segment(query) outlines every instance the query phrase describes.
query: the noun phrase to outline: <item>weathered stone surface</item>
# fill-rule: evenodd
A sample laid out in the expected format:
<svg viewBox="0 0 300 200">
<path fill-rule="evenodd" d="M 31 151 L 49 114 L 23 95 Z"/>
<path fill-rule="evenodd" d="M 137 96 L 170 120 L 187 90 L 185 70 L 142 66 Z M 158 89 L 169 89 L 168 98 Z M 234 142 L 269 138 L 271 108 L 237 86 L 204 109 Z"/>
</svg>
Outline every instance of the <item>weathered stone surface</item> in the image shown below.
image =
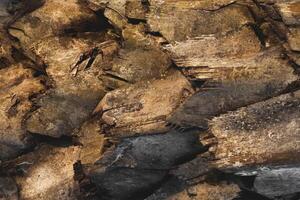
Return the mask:
<svg viewBox="0 0 300 200">
<path fill-rule="evenodd" d="M 112 9 L 119 13 L 120 15 L 125 16 L 125 7 L 127 0 L 90 0 L 88 1 L 89 7 L 90 7 L 94 10 L 104 9 L 108 7 L 110 7 L 107 9 Z"/>
<path fill-rule="evenodd" d="M 147 135 L 123 139 L 114 150 L 105 154 L 102 159 L 98 161 L 95 165 L 87 168 L 87 175 L 97 188 L 98 196 L 104 199 L 124 199 L 141 198 L 148 196 L 166 177 L 167 171 L 177 164 L 179 164 L 195 156 L 203 150 L 197 139 L 199 131 L 194 130 L 183 133 L 172 131 L 163 134 L 153 135 Z"/>
<path fill-rule="evenodd" d="M 270 198 L 272 198 L 289 195 L 296 194 L 300 192 L 300 168 L 296 166 L 294 167 L 282 166 L 284 167 L 278 167 L 264 168 L 256 172 L 256 177 L 254 183 L 254 189 L 257 193 L 261 194 Z"/>
<path fill-rule="evenodd" d="M 74 174 L 73 165 L 77 160 L 79 156 L 79 148 L 77 147 L 57 148 L 49 146 L 43 146 L 35 151 L 19 158 L 11 162 L 10 167 L 11 171 L 14 167 L 25 174 L 21 176 L 16 176 L 15 179 L 19 187 L 19 191 L 20 199 L 29 200 L 48 200 L 57 199 L 61 200 L 66 199 L 76 199 L 76 184 L 73 178 Z"/>
<path fill-rule="evenodd" d="M 88 164 L 92 164 L 98 160 L 99 160 L 102 155 L 104 150 L 105 138 L 103 134 L 101 134 L 100 127 L 100 122 L 97 120 L 93 119 L 84 123 L 81 127 L 76 136 L 78 139 L 79 144 L 80 142 L 81 148 L 79 158 L 80 161 L 83 165 Z"/>
<path fill-rule="evenodd" d="M 147 1 L 143 0 L 127 0 L 125 7 L 126 17 L 135 19 L 144 20 L 146 19 L 146 14 L 148 10 Z"/>
<path fill-rule="evenodd" d="M 109 20 L 110 24 L 111 24 L 117 29 L 121 30 L 125 28 L 128 22 L 128 19 L 117 10 L 113 9 L 112 9 L 109 7 L 110 8 L 106 8 L 104 12 L 105 18 L 106 16 Z"/>
<path fill-rule="evenodd" d="M 127 48 L 153 48 L 160 49 L 163 43 L 166 43 L 166 40 L 163 38 L 158 36 L 154 36 L 149 34 L 146 34 L 147 29 L 145 24 L 140 23 L 136 25 L 128 24 L 126 26 L 122 31 L 122 35 L 124 40 L 124 43 Z"/>
<path fill-rule="evenodd" d="M 255 33 L 251 28 L 246 26 L 238 30 L 239 31 L 229 33 L 225 35 L 219 36 L 206 36 L 200 37 L 196 39 L 191 39 L 186 41 L 180 42 L 166 46 L 166 49 L 171 52 L 171 56 L 174 60 L 177 65 L 181 67 L 195 67 L 204 68 L 204 75 L 212 73 L 206 67 L 217 67 L 228 68 L 232 67 L 236 62 L 238 66 L 238 61 L 257 55 L 261 50 L 261 44 Z"/>
<path fill-rule="evenodd" d="M 235 2 L 234 0 L 213 0 L 209 1 L 197 0 L 192 1 L 186 0 L 163 0 L 165 1 L 157 0 L 149 0 L 150 5 L 157 6 L 164 6 L 177 7 L 183 9 L 197 9 L 211 11 L 217 10 L 229 5 Z"/>
<path fill-rule="evenodd" d="M 165 123 L 166 117 L 170 115 L 186 98 L 194 92 L 190 84 L 180 72 L 172 72 L 163 79 L 151 81 L 150 83 L 142 82 L 129 87 L 118 89 L 108 93 L 100 102 L 94 112 L 95 113 L 102 113 L 102 119 L 106 126 L 106 130 L 115 136 L 125 136 L 139 134 L 144 134 L 154 132 L 161 132 L 167 130 Z"/>
<path fill-rule="evenodd" d="M 99 24 L 100 24 L 99 20 L 93 12 L 88 9 L 83 7 L 75 0 L 67 0 L 63 1 L 57 0 L 46 0 L 44 5 L 38 9 L 26 15 L 13 24 L 10 29 L 10 33 L 14 36 L 18 38 L 24 46 L 29 46 L 30 49 L 31 44 L 40 40 L 43 39 L 69 31 L 70 32 L 78 32 L 87 31 L 92 28 L 97 29 Z"/>
<path fill-rule="evenodd" d="M 199 1 L 195 1 L 195 3 L 190 3 L 187 1 L 166 1 L 163 3 L 158 3 L 150 6 L 150 13 L 147 19 L 147 23 L 148 23 L 152 32 L 159 32 L 170 42 L 187 40 L 189 38 L 199 37 L 205 35 L 226 33 L 237 29 L 247 24 L 254 23 L 250 13 L 246 7 L 235 5 L 226 6 L 214 11 L 206 11 L 205 9 L 206 5 L 200 5 L 203 4 L 211 4 L 207 7 L 214 6 L 216 2 Z M 227 4 L 233 1 L 225 1 Z"/>
<path fill-rule="evenodd" d="M 237 108 L 261 101 L 280 94 L 288 88 L 293 83 L 298 80 L 298 76 L 294 74 L 293 69 L 289 64 L 289 60 L 282 59 L 278 49 L 273 49 L 273 50 L 265 52 L 256 57 L 248 59 L 243 59 L 234 64 L 239 65 L 239 67 L 228 69 L 222 67 L 218 68 L 199 68 L 199 75 L 196 74 L 197 77 L 203 77 L 203 70 L 210 70 L 210 74 L 205 76 L 220 82 L 219 83 L 209 82 L 205 83 L 199 91 L 185 102 L 182 106 L 180 106 L 168 120 L 170 123 L 175 124 L 181 127 L 197 126 L 206 129 L 208 120 L 223 113 L 237 109 Z"/>
<path fill-rule="evenodd" d="M 290 31 L 287 37 L 288 38 L 288 42 L 291 49 L 291 50 L 296 51 L 300 51 L 300 27 L 298 28 L 291 28 L 289 29 Z M 299 6 L 300 8 L 300 3 Z"/>
<path fill-rule="evenodd" d="M 18 155 L 23 151 L 31 146 L 30 140 L 30 136 L 26 132 L 23 122 L 27 116 L 33 108 L 33 103 L 31 98 L 45 91 L 45 87 L 42 82 L 42 78 L 35 78 L 33 70 L 26 68 L 30 65 L 20 63 L 0 70 L 0 100 L 1 98 L 0 108 L 0 160 L 12 158 Z"/>
<path fill-rule="evenodd" d="M 115 77 L 118 79 L 128 83 L 134 83 L 142 81 L 151 80 L 160 78 L 164 76 L 171 65 L 171 61 L 166 54 L 161 51 L 157 49 L 121 49 L 119 52 L 119 56 L 114 59 L 111 67 L 105 70 L 105 74 L 109 77 Z"/>
<path fill-rule="evenodd" d="M 216 167 L 223 168 L 234 168 L 244 166 L 248 166 L 268 164 L 282 164 L 295 163 L 299 162 L 299 135 L 299 122 L 300 112 L 299 108 L 300 100 L 300 91 L 279 96 L 266 101 L 254 104 L 244 108 L 239 109 L 238 111 L 229 113 L 213 119 L 211 122 L 211 132 L 217 139 L 218 143 L 215 149 L 215 155 L 216 159 L 215 163 Z"/>
<path fill-rule="evenodd" d="M 88 33 L 73 37 L 54 37 L 48 38 L 39 43 L 34 45 L 34 50 L 45 62 L 48 66 L 47 73 L 52 79 L 55 85 L 55 89 L 49 95 L 42 98 L 39 103 L 41 108 L 32 114 L 30 118 L 26 121 L 28 131 L 35 133 L 57 137 L 64 135 L 71 135 L 74 128 L 79 128 L 92 111 L 99 100 L 104 96 L 105 92 L 100 76 L 102 73 L 102 66 L 111 61 L 112 55 L 116 52 L 118 47 L 117 43 L 111 40 L 105 42 L 106 36 L 100 33 Z M 81 54 L 98 47 L 102 48 L 103 56 L 99 55 L 89 59 L 94 59 L 90 66 L 85 70 L 89 58 L 72 70 L 72 69 L 79 59 Z"/>
<path fill-rule="evenodd" d="M 300 25 L 300 2 L 297 0 L 294 0 L 290 1 L 283 1 L 276 4 L 277 7 L 281 15 L 283 20 L 286 25 Z"/>
<path fill-rule="evenodd" d="M 7 39 L 7 35 L 4 31 L 3 33 L 0 29 L 0 69 L 4 68 L 14 63 L 15 60 L 14 59 L 12 56 L 12 53 L 13 47 L 8 37 Z"/>
</svg>

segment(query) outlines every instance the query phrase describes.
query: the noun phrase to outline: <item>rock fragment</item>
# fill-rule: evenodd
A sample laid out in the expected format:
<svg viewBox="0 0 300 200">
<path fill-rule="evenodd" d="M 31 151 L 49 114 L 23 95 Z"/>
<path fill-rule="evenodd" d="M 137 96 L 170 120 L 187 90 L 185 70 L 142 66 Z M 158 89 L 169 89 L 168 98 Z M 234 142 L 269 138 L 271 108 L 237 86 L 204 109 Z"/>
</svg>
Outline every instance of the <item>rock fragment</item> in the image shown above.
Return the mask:
<svg viewBox="0 0 300 200">
<path fill-rule="evenodd" d="M 186 98 L 194 92 L 190 84 L 183 75 L 177 72 L 172 72 L 164 78 L 148 82 L 141 82 L 132 86 L 118 89 L 108 93 L 100 102 L 94 112 L 95 113 L 102 113 L 102 117 L 106 131 L 115 136 L 125 136 L 150 133 L 154 131 L 158 133 L 167 130 L 166 126 L 166 117 L 170 115 L 184 100 Z"/>
<path fill-rule="evenodd" d="M 211 132 L 217 138 L 218 143 L 215 149 L 215 163 L 218 168 L 237 168 L 245 166 L 266 165 L 270 164 L 274 165 L 287 164 L 296 164 L 299 160 L 299 112 L 299 91 L 279 96 L 266 101 L 257 103 L 249 106 L 213 119 L 211 122 Z"/>
</svg>

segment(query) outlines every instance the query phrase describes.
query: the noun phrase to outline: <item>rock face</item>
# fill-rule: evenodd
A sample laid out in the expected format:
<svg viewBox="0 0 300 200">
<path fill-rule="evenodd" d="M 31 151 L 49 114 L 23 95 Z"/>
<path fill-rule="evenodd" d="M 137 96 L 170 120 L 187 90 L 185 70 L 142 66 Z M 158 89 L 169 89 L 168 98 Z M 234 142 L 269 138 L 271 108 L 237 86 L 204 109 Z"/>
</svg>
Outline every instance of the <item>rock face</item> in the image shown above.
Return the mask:
<svg viewBox="0 0 300 200">
<path fill-rule="evenodd" d="M 299 90 L 298 92 L 283 95 L 272 99 L 249 106 L 213 119 L 211 123 L 212 125 L 211 129 L 212 133 L 218 140 L 218 144 L 216 150 L 217 165 L 221 168 L 224 167 L 237 167 L 262 164 L 268 164 L 298 162 L 299 145 L 297 141 L 299 141 Z M 284 156 L 287 154 L 291 156 Z"/>
<path fill-rule="evenodd" d="M 101 101 L 96 108 L 95 113 L 102 112 L 102 119 L 109 130 L 112 135 L 126 136 L 145 133 L 152 133 L 153 131 L 160 132 L 167 130 L 166 123 L 166 117 L 172 113 L 180 104 L 186 98 L 193 93 L 193 89 L 189 83 L 182 74 L 175 72 L 168 75 L 163 79 L 153 81 L 148 83 L 144 82 L 131 86 L 116 90 L 107 94 Z"/>
<path fill-rule="evenodd" d="M 300 98 L 299 81 L 300 67 L 300 0 L 79 0 L 0 0 L 0 200 L 132 200 L 298 200 L 300 192 L 299 166 L 300 162 L 299 114 Z"/>
<path fill-rule="evenodd" d="M 78 72 L 73 73 L 72 68 L 80 57 L 81 53 L 88 51 L 89 45 L 94 44 L 94 45 L 102 43 L 103 34 L 85 34 L 78 37 L 53 37 L 43 40 L 43 42 L 36 45 L 35 51 L 39 52 L 39 56 L 43 58 L 48 66 L 47 71 L 48 76 L 54 81 L 55 87 L 53 90 L 49 91 L 49 95 L 42 98 L 39 103 L 41 108 L 32 114 L 30 118 L 26 121 L 28 131 L 35 133 L 43 134 L 55 137 L 59 137 L 63 135 L 70 135 L 75 128 L 79 128 L 82 123 L 86 120 L 93 110 L 99 100 L 105 93 L 105 89 L 100 79 L 102 62 L 101 54 L 99 55 L 88 69 L 84 69 L 85 62 L 78 67 L 83 69 L 78 69 Z M 106 59 L 106 56 L 112 53 L 116 50 L 117 46 L 116 42 L 110 41 L 103 49 L 103 59 Z M 49 46 L 52 50 L 50 53 L 48 50 Z M 98 38 L 98 43 L 93 38 Z M 65 56 L 61 57 L 61 55 L 69 55 Z"/>
<path fill-rule="evenodd" d="M 0 139 L 1 137 L 0 146 L 1 149 L 0 154 L 0 160 L 5 160 L 9 158 L 14 157 L 18 155 L 33 145 L 30 141 L 30 136 L 24 128 L 24 121 L 34 106 L 33 107 L 32 97 L 40 94 L 45 91 L 45 86 L 43 83 L 43 78 L 39 77 L 40 78 L 34 77 L 34 71 L 31 69 L 29 64 L 19 63 L 0 70 L 0 96 L 1 100 L 0 107 L 1 107 L 0 112 L 1 117 L 0 122 L 1 125 L 0 130 Z"/>
</svg>

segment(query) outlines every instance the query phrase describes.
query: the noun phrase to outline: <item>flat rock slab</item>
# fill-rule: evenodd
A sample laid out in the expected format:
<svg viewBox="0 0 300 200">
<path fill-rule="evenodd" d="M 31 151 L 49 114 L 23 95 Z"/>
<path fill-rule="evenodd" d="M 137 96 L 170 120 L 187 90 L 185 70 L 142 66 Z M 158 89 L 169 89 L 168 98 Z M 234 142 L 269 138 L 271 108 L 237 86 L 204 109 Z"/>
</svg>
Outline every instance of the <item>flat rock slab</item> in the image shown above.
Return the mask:
<svg viewBox="0 0 300 200">
<path fill-rule="evenodd" d="M 249 106 L 213 119 L 210 126 L 212 134 L 216 137 L 218 143 L 215 149 L 216 167 L 221 168 L 238 168 L 244 166 L 248 166 L 268 164 L 282 164 L 295 163 L 299 162 L 299 143 L 300 137 L 299 131 L 300 91 L 287 94 L 276 97 L 266 101 L 254 104 Z"/>
<path fill-rule="evenodd" d="M 294 74 L 294 70 L 290 65 L 288 60 L 282 59 L 280 53 L 280 49 L 272 49 L 274 50 L 264 52 L 255 57 L 241 60 L 235 64 L 241 66 L 235 68 L 227 67 L 207 67 L 206 70 L 211 70 L 211 78 L 217 81 L 207 81 L 198 92 L 188 99 L 168 118 L 168 122 L 183 127 L 195 126 L 207 129 L 208 121 L 213 117 L 236 109 L 240 107 L 244 106 L 264 100 L 280 94 L 288 88 L 293 83 L 298 80 L 298 76 Z M 203 76 L 202 71 L 206 68 L 199 68 L 199 76 Z"/>
<path fill-rule="evenodd" d="M 124 139 L 118 144 L 116 148 L 105 153 L 102 159 L 99 160 L 95 165 L 86 167 L 87 176 L 93 184 L 95 184 L 97 188 L 97 194 L 104 199 L 126 199 L 141 198 L 151 194 L 155 189 L 166 177 L 168 170 L 174 166 L 194 157 L 204 149 L 198 141 L 198 137 L 199 131 L 195 130 L 191 130 L 184 133 L 172 131 L 163 134 L 151 135 L 147 135 L 136 137 L 132 137 Z"/>
<path fill-rule="evenodd" d="M 219 1 L 219 7 L 217 1 L 195 1 L 191 2 L 185 1 L 156 1 L 150 2 L 150 13 L 148 14 L 147 21 L 152 32 L 159 32 L 171 43 L 175 43 L 175 41 L 183 41 L 189 38 L 199 37 L 205 35 L 226 33 L 237 29 L 247 24 L 255 23 L 254 22 L 249 11 L 246 7 L 238 5 L 230 5 L 222 7 L 222 5 L 226 5 L 232 3 L 232 1 Z M 214 8 L 217 10 L 208 10 Z"/>
<path fill-rule="evenodd" d="M 188 96 L 194 92 L 191 85 L 181 73 L 177 72 L 173 73 L 173 72 L 162 79 L 147 82 L 143 82 L 124 88 L 118 89 L 108 93 L 100 102 L 94 112 L 95 113 L 102 113 L 102 119 L 104 122 L 104 126 L 105 130 L 115 136 L 126 136 L 138 134 L 145 134 L 155 132 L 162 132 L 167 130 L 165 121 L 167 116 L 169 116 L 184 100 Z"/>
<path fill-rule="evenodd" d="M 199 70 L 203 69 L 203 76 L 207 75 L 208 77 L 212 72 L 208 68 L 219 67 L 227 68 L 234 67 L 234 63 L 235 61 L 238 65 L 238 61 L 244 59 L 258 55 L 261 51 L 261 44 L 258 38 L 255 33 L 251 27 L 246 26 L 234 32 L 229 33 L 221 36 L 212 35 L 208 36 L 204 36 L 168 45 L 165 47 L 171 54 L 172 59 L 174 59 L 175 63 L 180 67 L 193 68 L 190 70 L 194 70 L 194 68 L 200 68 Z"/>
<path fill-rule="evenodd" d="M 128 167 L 138 169 L 158 169 L 163 170 L 170 169 L 171 167 L 183 162 L 186 159 L 192 158 L 202 151 L 202 147 L 197 138 L 198 138 L 199 130 L 190 130 L 183 133 L 173 130 L 168 132 L 160 134 L 154 135 L 147 135 L 136 137 L 126 138 L 121 141 L 113 152 L 108 152 L 104 156 L 98 163 L 105 167 L 109 166 L 116 167 Z"/>
<path fill-rule="evenodd" d="M 20 63 L 0 70 L 0 100 L 1 98 L 0 109 L 0 160 L 12 158 L 18 155 L 33 145 L 30 143 L 30 136 L 26 132 L 24 128 L 24 121 L 33 108 L 33 103 L 31 97 L 41 94 L 45 91 L 45 86 L 43 83 L 42 78 L 34 78 L 34 71 L 25 67 L 30 67 L 30 65 Z"/>
</svg>

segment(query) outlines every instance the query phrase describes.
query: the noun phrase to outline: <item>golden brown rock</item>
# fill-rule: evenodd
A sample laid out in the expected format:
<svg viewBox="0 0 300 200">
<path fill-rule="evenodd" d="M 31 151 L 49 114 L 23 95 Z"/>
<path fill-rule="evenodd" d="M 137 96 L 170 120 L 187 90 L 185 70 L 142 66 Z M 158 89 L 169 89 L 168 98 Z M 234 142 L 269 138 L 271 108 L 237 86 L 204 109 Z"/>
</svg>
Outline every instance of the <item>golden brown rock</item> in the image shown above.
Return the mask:
<svg viewBox="0 0 300 200">
<path fill-rule="evenodd" d="M 55 88 L 51 91 L 49 95 L 42 98 L 38 104 L 42 107 L 32 114 L 26 123 L 28 131 L 54 137 L 59 137 L 63 135 L 71 135 L 73 130 L 80 127 L 82 123 L 86 120 L 94 108 L 105 93 L 105 89 L 100 78 L 104 65 L 110 62 L 111 58 L 118 49 L 118 44 L 111 40 L 105 41 L 105 34 L 97 33 L 87 33 L 76 37 L 51 37 L 46 39 L 41 42 L 34 45 L 34 50 L 45 62 L 48 66 L 47 73 L 54 82 Z M 78 64 L 81 54 L 101 48 L 99 54 L 89 58 L 90 54 L 82 63 Z"/>
<path fill-rule="evenodd" d="M 112 91 L 105 96 L 98 105 L 94 112 L 95 113 L 102 113 L 102 119 L 108 127 L 109 132 L 115 135 L 124 136 L 129 135 L 150 133 L 154 131 L 158 133 L 166 130 L 165 123 L 166 117 L 170 115 L 185 99 L 194 92 L 190 84 L 180 72 L 175 72 L 166 76 L 164 79 L 156 80 L 149 82 L 142 82 L 133 86 L 128 87 Z"/>
<path fill-rule="evenodd" d="M 218 7 L 218 1 L 207 2 L 209 1 L 193 1 L 193 3 L 186 1 L 152 1 L 155 3 L 150 4 L 150 13 L 147 19 L 151 31 L 156 32 L 160 32 L 170 43 L 175 43 L 175 41 L 184 41 L 190 38 L 193 38 L 211 34 L 220 34 L 229 32 L 237 29 L 247 24 L 255 23 L 246 7 L 237 5 L 228 5 L 233 1 L 228 0 L 221 2 Z M 208 10 L 211 8 L 216 8 L 216 10 Z M 229 6 L 221 6 L 224 4 Z"/>
<path fill-rule="evenodd" d="M 24 121 L 30 112 L 33 108 L 32 97 L 40 94 L 45 91 L 45 87 L 42 82 L 42 78 L 35 78 L 33 70 L 26 68 L 26 64 L 20 63 L 0 70 L 0 97 L 1 101 L 0 106 L 0 125 L 0 160 L 14 157 L 18 155 L 31 146 L 30 141 L 29 142 L 30 136 L 26 132 L 24 128 Z"/>
<path fill-rule="evenodd" d="M 76 183 L 73 178 L 74 174 L 73 168 L 73 164 L 78 160 L 79 156 L 79 148 L 77 147 L 58 148 L 49 146 L 42 146 L 34 152 L 21 157 L 13 161 L 11 165 L 10 170 L 15 167 L 21 172 L 25 175 L 15 177 L 16 182 L 19 187 L 19 191 L 20 199 L 29 200 L 48 200 L 57 199 L 62 200 L 69 199 L 71 200 L 76 199 Z"/>
</svg>

